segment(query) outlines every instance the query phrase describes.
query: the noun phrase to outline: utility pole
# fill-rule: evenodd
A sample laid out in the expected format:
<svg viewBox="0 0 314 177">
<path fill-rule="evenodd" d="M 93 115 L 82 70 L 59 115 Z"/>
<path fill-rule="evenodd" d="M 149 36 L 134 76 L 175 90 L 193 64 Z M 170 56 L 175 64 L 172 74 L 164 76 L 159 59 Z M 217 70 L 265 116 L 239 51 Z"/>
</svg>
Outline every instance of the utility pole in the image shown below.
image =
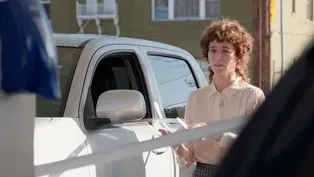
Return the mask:
<svg viewBox="0 0 314 177">
<path fill-rule="evenodd" d="M 271 37 L 270 30 L 270 0 L 261 0 L 262 2 L 262 18 L 263 16 L 262 23 L 262 61 L 261 59 L 262 67 L 262 81 L 261 88 L 264 92 L 266 94 L 270 92 L 272 87 L 271 84 L 271 67 L 272 69 L 271 60 L 271 46 L 270 41 Z"/>
<path fill-rule="evenodd" d="M 261 87 L 261 60 L 262 62 L 261 53 L 262 40 L 261 37 L 262 33 L 261 32 L 261 19 L 262 15 L 261 10 L 261 4 L 262 0 L 254 0 L 252 1 L 253 9 L 252 7 L 253 13 L 252 11 L 253 27 L 253 36 L 254 40 L 253 51 L 252 70 L 251 71 L 253 78 L 253 84 L 258 87 Z"/>
<path fill-rule="evenodd" d="M 255 86 L 259 87 L 263 90 L 265 94 L 269 93 L 271 89 L 271 67 L 270 44 L 270 19 L 269 8 L 270 0 L 253 0 L 253 36 L 255 41 L 254 44 L 252 67 L 253 83 Z"/>
</svg>

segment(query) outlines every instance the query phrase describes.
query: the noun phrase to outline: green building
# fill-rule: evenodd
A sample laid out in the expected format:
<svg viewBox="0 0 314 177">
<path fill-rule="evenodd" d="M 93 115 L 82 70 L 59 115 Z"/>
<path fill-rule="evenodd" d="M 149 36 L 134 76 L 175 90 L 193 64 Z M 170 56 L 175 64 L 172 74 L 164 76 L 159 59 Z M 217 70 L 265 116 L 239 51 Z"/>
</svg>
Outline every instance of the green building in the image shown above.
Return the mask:
<svg viewBox="0 0 314 177">
<path fill-rule="evenodd" d="M 230 17 L 238 20 L 248 29 L 250 33 L 253 33 L 253 3 L 260 0 L 243 0 L 239 1 L 231 0 L 41 0 L 45 2 L 45 6 L 50 18 L 54 32 L 61 33 L 97 33 L 146 39 L 163 42 L 183 48 L 190 52 L 196 58 L 200 58 L 200 53 L 199 42 L 201 34 L 206 26 L 214 19 L 219 19 L 223 17 Z M 270 57 L 270 66 L 264 72 L 269 72 L 270 76 L 265 79 L 271 80 L 272 87 L 282 75 L 298 57 L 303 50 L 304 46 L 313 38 L 314 27 L 313 14 L 313 0 L 269 0 L 274 2 L 274 17 L 270 25 L 270 44 L 271 48 Z M 206 63 L 200 62 L 202 69 L 207 71 Z M 250 74 L 257 74 L 251 70 Z"/>
<path fill-rule="evenodd" d="M 199 43 L 200 36 L 204 29 L 212 19 L 218 19 L 222 17 L 231 17 L 237 19 L 252 32 L 252 19 L 251 0 L 241 0 L 239 5 L 239 1 L 229 0 L 81 0 L 77 1 L 73 0 L 51 0 L 50 15 L 52 25 L 55 32 L 62 33 L 80 33 L 79 22 L 83 19 L 84 33 L 98 33 L 116 35 L 117 31 L 113 18 L 117 18 L 120 32 L 120 36 L 146 39 L 168 43 L 185 49 L 197 58 L 200 56 Z M 117 9 L 116 13 L 117 17 L 114 17 L 114 4 L 116 4 Z M 241 7 L 241 10 L 237 9 L 237 5 Z M 97 25 L 99 21 L 100 31 Z"/>
</svg>

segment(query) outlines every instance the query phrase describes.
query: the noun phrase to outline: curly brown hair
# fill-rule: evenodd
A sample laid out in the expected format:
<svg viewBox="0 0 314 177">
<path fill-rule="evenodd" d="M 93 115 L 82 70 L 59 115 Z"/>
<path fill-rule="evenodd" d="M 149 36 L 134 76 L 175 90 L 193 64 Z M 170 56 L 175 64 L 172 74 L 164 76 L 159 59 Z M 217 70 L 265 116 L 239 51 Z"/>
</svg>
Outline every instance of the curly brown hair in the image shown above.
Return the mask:
<svg viewBox="0 0 314 177">
<path fill-rule="evenodd" d="M 247 31 L 238 21 L 230 19 L 221 19 L 223 20 L 214 21 L 207 27 L 203 33 L 200 41 L 200 45 L 202 52 L 202 58 L 208 61 L 209 44 L 214 41 L 219 42 L 223 42 L 225 41 L 230 43 L 234 46 L 236 55 L 238 59 L 235 72 L 239 76 L 245 81 L 249 80 L 248 79 L 245 73 L 249 59 L 249 56 L 252 51 L 253 45 L 253 39 L 251 35 Z M 209 68 L 209 81 L 211 82 L 213 78 L 214 72 Z"/>
</svg>

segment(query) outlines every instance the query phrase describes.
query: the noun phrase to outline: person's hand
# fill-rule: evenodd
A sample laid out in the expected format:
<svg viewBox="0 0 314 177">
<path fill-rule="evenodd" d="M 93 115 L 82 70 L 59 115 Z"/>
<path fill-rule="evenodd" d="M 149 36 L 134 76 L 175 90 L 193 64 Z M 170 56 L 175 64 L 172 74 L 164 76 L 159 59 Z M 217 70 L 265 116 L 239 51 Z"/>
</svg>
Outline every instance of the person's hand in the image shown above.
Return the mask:
<svg viewBox="0 0 314 177">
<path fill-rule="evenodd" d="M 198 128 L 201 127 L 208 125 L 207 124 L 203 122 L 196 122 L 198 123 L 193 123 L 188 126 L 188 129 Z M 197 142 L 203 141 L 207 138 L 200 138 L 202 139 L 194 140 Z"/>
<path fill-rule="evenodd" d="M 158 131 L 160 132 L 162 136 L 168 135 L 170 132 L 164 129 L 159 129 Z M 174 152 L 177 152 L 180 145 L 175 145 L 171 147 L 176 151 Z"/>
<path fill-rule="evenodd" d="M 198 123 L 193 123 L 189 125 L 188 124 L 188 129 L 198 128 L 199 127 L 206 126 L 207 124 L 203 122 L 196 122 Z"/>
<path fill-rule="evenodd" d="M 217 137 L 213 137 L 212 139 L 217 142 L 220 142 L 221 141 L 221 137 L 223 136 L 215 136 Z"/>
<path fill-rule="evenodd" d="M 187 158 L 180 156 L 177 157 L 177 162 L 180 168 L 186 168 L 190 166 L 191 165 L 196 162 L 193 158 L 193 160 L 190 159 L 189 161 Z"/>
<path fill-rule="evenodd" d="M 162 136 L 164 136 L 170 133 L 164 129 L 159 129 L 158 131 L 160 132 Z"/>
<path fill-rule="evenodd" d="M 180 155 L 182 150 L 184 149 L 186 151 L 190 151 L 183 145 L 175 145 L 170 147 L 172 147 L 172 148 L 176 153 L 176 154 Z M 163 136 L 168 135 L 170 132 L 164 129 L 160 129 L 158 130 L 162 135 Z"/>
<path fill-rule="evenodd" d="M 187 128 L 191 129 L 200 127 L 208 125 L 206 123 L 202 122 L 197 122 L 199 123 L 194 123 L 188 126 L 190 127 Z M 219 143 L 221 139 L 221 136 L 215 136 L 217 137 L 213 137 L 212 139 L 217 142 Z M 201 138 L 203 139 L 196 140 L 196 142 L 204 141 L 206 138 Z"/>
</svg>

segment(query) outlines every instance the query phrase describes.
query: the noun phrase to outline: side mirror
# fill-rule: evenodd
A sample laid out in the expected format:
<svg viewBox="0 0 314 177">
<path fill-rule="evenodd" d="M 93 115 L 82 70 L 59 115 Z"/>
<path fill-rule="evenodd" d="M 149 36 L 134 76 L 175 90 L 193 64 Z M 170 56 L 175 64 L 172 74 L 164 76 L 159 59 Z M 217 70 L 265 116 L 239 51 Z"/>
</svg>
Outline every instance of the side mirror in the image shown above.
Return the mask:
<svg viewBox="0 0 314 177">
<path fill-rule="evenodd" d="M 112 123 L 121 123 L 125 121 L 138 119 L 142 119 L 146 114 L 146 106 L 145 101 L 143 96 L 140 92 L 132 90 L 110 90 L 105 92 L 100 95 L 97 101 L 96 110 L 96 114 L 97 118 L 109 118 Z"/>
</svg>

